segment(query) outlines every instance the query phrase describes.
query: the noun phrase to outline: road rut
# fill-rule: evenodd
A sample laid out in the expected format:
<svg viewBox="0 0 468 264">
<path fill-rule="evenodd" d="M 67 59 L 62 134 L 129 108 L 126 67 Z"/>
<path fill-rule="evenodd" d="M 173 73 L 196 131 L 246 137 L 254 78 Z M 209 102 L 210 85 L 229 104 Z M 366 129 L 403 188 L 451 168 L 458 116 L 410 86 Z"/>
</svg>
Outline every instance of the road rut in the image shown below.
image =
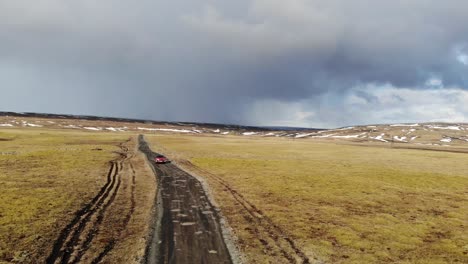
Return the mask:
<svg viewBox="0 0 468 264">
<path fill-rule="evenodd" d="M 122 182 L 124 181 L 123 177 L 127 177 L 123 168 L 128 164 L 132 165 L 129 159 L 131 158 L 128 147 L 123 143 L 119 145 L 121 151 L 116 153 L 119 157 L 109 162 L 110 167 L 107 176 L 107 181 L 93 199 L 77 212 L 71 221 L 60 233 L 54 244 L 52 251 L 46 260 L 47 264 L 69 264 L 86 262 L 87 263 L 100 263 L 105 256 L 110 252 L 126 227 L 133 213 L 135 205 L 134 198 L 134 187 L 132 184 L 131 199 L 131 207 L 129 212 L 127 212 L 122 228 L 118 230 L 105 230 L 110 228 L 103 225 L 103 222 L 108 210 L 113 204 L 117 196 L 122 193 L 121 188 Z M 89 256 L 89 250 L 96 239 L 96 236 L 103 231 L 110 232 L 112 238 L 107 244 L 96 259 L 83 261 L 83 258 L 88 254 Z M 135 177 L 135 173 L 132 168 L 132 176 Z"/>
</svg>

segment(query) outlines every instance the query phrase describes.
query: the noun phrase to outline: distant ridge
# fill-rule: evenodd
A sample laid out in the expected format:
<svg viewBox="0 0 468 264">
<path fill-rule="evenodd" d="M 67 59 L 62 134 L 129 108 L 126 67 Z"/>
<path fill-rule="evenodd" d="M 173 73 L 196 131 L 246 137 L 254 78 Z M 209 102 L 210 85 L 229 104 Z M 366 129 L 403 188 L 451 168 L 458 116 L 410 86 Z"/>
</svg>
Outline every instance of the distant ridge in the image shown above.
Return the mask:
<svg viewBox="0 0 468 264">
<path fill-rule="evenodd" d="M 318 128 L 313 128 L 299 127 L 281 126 L 260 126 L 263 128 L 267 128 L 265 129 L 271 130 L 278 131 L 276 130 L 289 131 L 303 131 L 320 130 L 324 130 L 326 129 Z"/>
<path fill-rule="evenodd" d="M 108 117 L 104 117 L 88 115 L 80 115 L 58 114 L 45 113 L 25 112 L 14 112 L 0 111 L 0 116 L 30 117 L 41 118 L 64 119 L 80 119 L 98 121 L 110 121 L 119 122 L 140 123 L 144 124 L 167 125 L 187 125 L 202 126 L 208 128 L 218 129 L 219 128 L 227 128 L 237 130 L 269 131 L 273 130 L 277 127 L 259 126 L 248 126 L 229 124 L 206 123 L 200 122 L 185 122 L 163 121 L 159 121 L 143 119 L 129 118 Z M 290 128 L 284 129 L 285 130 L 305 130 L 308 128 Z"/>
</svg>

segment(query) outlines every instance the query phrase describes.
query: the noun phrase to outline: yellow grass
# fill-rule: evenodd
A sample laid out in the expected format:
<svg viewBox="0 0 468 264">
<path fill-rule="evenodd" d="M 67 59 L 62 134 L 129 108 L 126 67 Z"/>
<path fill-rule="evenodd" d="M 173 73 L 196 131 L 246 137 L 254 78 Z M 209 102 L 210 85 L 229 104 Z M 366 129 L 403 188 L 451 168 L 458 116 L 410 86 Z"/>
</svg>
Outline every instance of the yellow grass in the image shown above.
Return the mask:
<svg viewBox="0 0 468 264">
<path fill-rule="evenodd" d="M 265 139 L 238 137 L 167 136 L 150 136 L 153 147 L 175 159 L 188 159 L 197 166 L 221 177 L 254 204 L 291 236 L 309 257 L 332 263 L 446 263 L 467 262 L 468 240 L 466 229 L 468 217 L 468 154 L 346 145 L 308 140 Z M 241 210 L 223 186 L 211 179 L 207 178 L 217 200 L 240 241 L 240 245 L 251 263 L 283 263 L 279 257 L 268 256 L 255 239 L 255 235 L 249 228 L 249 223 L 241 217 Z"/>
<path fill-rule="evenodd" d="M 118 156 L 113 152 L 120 149 L 115 145 L 128 139 L 128 135 L 119 134 L 79 132 L 35 129 L 2 129 L 0 135 L 0 263 L 9 262 L 25 262 L 42 263 L 50 252 L 54 241 L 60 232 L 73 217 L 75 212 L 91 199 L 98 191 L 105 182 L 109 167 L 108 162 Z M 145 209 L 137 209 L 135 213 L 140 225 L 140 230 L 146 231 L 144 224 L 148 219 L 150 206 Z M 134 227 L 128 237 L 133 237 L 131 243 L 136 244 L 146 234 L 138 233 Z M 135 199 L 151 204 L 152 198 L 144 194 Z M 141 168 L 146 165 L 141 158 L 136 167 Z M 144 186 L 150 187 L 154 190 L 154 186 L 148 184 Z M 134 221 L 129 225 L 135 225 Z M 149 194 L 150 190 L 145 189 Z"/>
</svg>

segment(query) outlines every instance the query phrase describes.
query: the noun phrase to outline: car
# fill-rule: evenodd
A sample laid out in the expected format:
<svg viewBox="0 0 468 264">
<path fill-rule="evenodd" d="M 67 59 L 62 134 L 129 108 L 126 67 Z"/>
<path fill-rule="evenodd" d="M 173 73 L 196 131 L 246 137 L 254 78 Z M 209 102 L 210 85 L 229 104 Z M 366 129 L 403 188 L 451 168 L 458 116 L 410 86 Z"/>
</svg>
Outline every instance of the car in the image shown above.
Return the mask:
<svg viewBox="0 0 468 264">
<path fill-rule="evenodd" d="M 167 163 L 168 163 L 171 161 L 164 156 L 162 155 L 157 155 L 154 159 L 155 162 L 158 163 L 162 164 Z"/>
</svg>

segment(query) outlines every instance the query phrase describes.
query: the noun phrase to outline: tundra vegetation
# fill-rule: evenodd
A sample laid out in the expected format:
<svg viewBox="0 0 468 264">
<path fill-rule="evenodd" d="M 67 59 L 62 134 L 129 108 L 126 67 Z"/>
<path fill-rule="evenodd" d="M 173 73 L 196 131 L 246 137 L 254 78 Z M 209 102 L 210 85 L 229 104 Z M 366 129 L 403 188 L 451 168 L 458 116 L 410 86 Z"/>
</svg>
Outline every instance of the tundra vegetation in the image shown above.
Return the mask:
<svg viewBox="0 0 468 264">
<path fill-rule="evenodd" d="M 76 212 L 89 203 L 106 182 L 109 169 L 109 162 L 119 156 L 116 152 L 121 150 L 117 146 L 125 141 L 131 152 L 135 149 L 136 140 L 128 141 L 132 136 L 125 134 L 67 131 L 41 129 L 1 129 L 0 137 L 0 263 L 44 263 L 61 231 L 75 216 Z M 135 207 L 125 232 L 120 235 L 114 249 L 106 258 L 110 262 L 133 263 L 142 254 L 145 244 L 144 239 L 148 231 L 148 222 L 155 188 L 154 177 L 146 164 L 142 155 L 135 155 L 133 162 L 137 175 L 136 182 Z M 122 175 L 122 184 L 118 194 L 105 213 L 97 238 L 90 247 L 90 258 L 99 253 L 99 243 L 106 244 L 122 223 L 123 213 L 129 211 L 130 201 L 130 185 Z M 95 253 L 92 248 L 97 248 Z"/>
<path fill-rule="evenodd" d="M 466 232 L 468 204 L 468 167 L 465 140 L 453 141 L 450 146 L 436 146 L 358 141 L 238 136 L 164 134 L 150 131 L 146 137 L 153 149 L 166 155 L 184 168 L 206 180 L 218 205 L 226 218 L 248 263 L 288 263 L 305 258 L 330 263 L 468 263 L 468 238 Z M 115 245 L 102 260 L 109 263 L 138 263 L 143 255 L 156 189 L 153 172 L 147 165 L 142 154 L 136 154 L 136 131 L 91 131 L 68 129 L 6 127 L 0 131 L 0 263 L 43 263 L 51 251 L 61 231 L 76 217 L 76 213 L 92 200 L 105 184 L 109 170 L 109 162 L 121 156 L 122 144 L 126 146 L 128 157 L 121 165 L 121 185 L 109 206 L 83 260 L 93 260 L 109 242 L 115 240 Z M 441 137 L 424 131 L 417 136 L 438 143 Z"/>
<path fill-rule="evenodd" d="M 279 237 L 287 236 L 313 263 L 313 259 L 331 263 L 468 263 L 467 224 L 468 200 L 468 154 L 438 151 L 390 148 L 389 144 L 371 145 L 312 140 L 294 140 L 290 139 L 204 136 L 159 135 L 148 137 L 154 149 L 167 155 L 185 168 L 194 172 L 205 178 L 212 189 L 214 197 L 237 237 L 239 244 L 249 263 L 286 263 L 284 242 L 278 241 Z M 258 210 L 248 211 L 235 192 L 239 193 Z M 270 228 L 275 225 L 284 233 L 278 235 Z"/>
</svg>

